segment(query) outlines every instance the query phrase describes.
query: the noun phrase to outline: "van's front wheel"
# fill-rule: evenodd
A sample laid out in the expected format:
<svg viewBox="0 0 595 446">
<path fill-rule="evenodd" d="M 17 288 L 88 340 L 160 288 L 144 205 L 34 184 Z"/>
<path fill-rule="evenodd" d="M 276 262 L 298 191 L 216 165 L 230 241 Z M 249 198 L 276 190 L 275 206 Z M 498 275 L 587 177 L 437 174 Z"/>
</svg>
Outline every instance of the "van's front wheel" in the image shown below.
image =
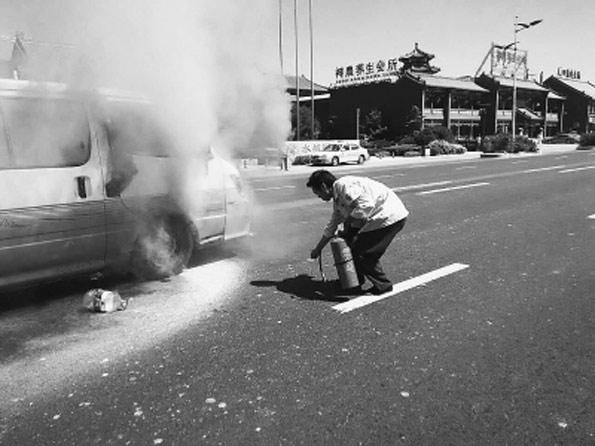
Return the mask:
<svg viewBox="0 0 595 446">
<path fill-rule="evenodd" d="M 152 280 L 160 279 L 181 273 L 188 263 L 194 248 L 194 240 L 189 225 L 183 219 L 175 217 L 169 217 L 149 223 L 136 240 L 131 256 L 131 269 L 134 275 L 142 279 Z"/>
</svg>

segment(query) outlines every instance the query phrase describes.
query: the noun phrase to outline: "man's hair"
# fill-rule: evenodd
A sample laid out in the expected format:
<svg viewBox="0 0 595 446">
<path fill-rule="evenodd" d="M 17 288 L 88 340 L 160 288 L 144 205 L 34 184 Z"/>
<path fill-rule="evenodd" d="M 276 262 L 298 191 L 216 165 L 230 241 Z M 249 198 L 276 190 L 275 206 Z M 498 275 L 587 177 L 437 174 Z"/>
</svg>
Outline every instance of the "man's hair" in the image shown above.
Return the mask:
<svg viewBox="0 0 595 446">
<path fill-rule="evenodd" d="M 306 185 L 308 187 L 314 189 L 320 190 L 323 184 L 331 187 L 337 179 L 332 173 L 327 170 L 322 169 L 316 171 L 312 173 Z"/>
</svg>

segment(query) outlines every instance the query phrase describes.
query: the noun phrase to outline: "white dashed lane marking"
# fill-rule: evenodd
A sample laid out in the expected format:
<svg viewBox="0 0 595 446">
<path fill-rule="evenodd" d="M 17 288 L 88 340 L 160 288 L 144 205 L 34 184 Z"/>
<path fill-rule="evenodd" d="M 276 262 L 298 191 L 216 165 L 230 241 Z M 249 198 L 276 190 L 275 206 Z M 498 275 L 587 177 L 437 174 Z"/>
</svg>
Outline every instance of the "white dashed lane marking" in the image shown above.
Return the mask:
<svg viewBox="0 0 595 446">
<path fill-rule="evenodd" d="M 595 220 L 595 214 L 591 214 L 593 215 L 590 215 L 586 218 L 591 219 Z"/>
<path fill-rule="evenodd" d="M 276 186 L 265 188 L 256 188 L 252 190 L 257 191 L 266 191 L 271 190 L 290 189 L 294 189 L 297 187 L 293 185 L 288 185 L 286 186 Z"/>
<path fill-rule="evenodd" d="M 387 298 L 408 290 L 428 283 L 435 280 L 463 270 L 469 267 L 469 265 L 459 263 L 455 263 L 450 265 L 421 275 L 393 285 L 393 290 L 384 294 L 376 296 L 372 295 L 366 295 L 358 297 L 334 306 L 332 308 L 342 313 L 346 313 L 351 311 Z"/>
<path fill-rule="evenodd" d="M 491 184 L 487 182 L 481 182 L 479 183 L 475 183 L 457 186 L 449 187 L 447 188 L 435 189 L 427 191 L 419 192 L 418 195 L 425 195 L 437 193 L 446 192 L 471 188 L 485 186 Z"/>
<path fill-rule="evenodd" d="M 558 173 L 569 173 L 581 171 L 585 170 L 594 169 L 595 167 L 595 166 L 591 165 L 593 166 L 588 166 L 576 168 L 562 170 Z"/>
<path fill-rule="evenodd" d="M 406 191 L 411 190 L 427 188 L 449 184 L 452 184 L 452 181 L 440 181 L 442 182 L 426 183 L 420 184 L 393 188 L 393 191 L 398 192 Z"/>
<path fill-rule="evenodd" d="M 564 164 L 561 165 L 558 165 L 547 167 L 542 168 L 528 169 L 521 172 L 525 173 L 529 173 L 546 171 L 558 169 L 561 169 L 567 166 Z"/>
<path fill-rule="evenodd" d="M 397 173 L 393 174 L 377 175 L 376 175 L 372 178 L 389 178 L 397 176 L 405 176 L 405 174 L 403 173 Z"/>
</svg>

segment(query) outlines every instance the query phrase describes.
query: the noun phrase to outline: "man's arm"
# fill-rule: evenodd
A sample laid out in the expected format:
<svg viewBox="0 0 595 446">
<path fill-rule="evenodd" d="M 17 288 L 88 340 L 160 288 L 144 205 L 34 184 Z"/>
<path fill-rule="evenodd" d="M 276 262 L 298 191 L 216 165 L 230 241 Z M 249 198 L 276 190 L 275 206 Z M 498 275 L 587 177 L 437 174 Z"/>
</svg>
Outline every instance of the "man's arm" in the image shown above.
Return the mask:
<svg viewBox="0 0 595 446">
<path fill-rule="evenodd" d="M 310 258 L 314 259 L 318 258 L 321 254 L 322 250 L 327 244 L 330 241 L 332 237 L 326 237 L 324 234 L 320 239 L 318 243 L 315 248 L 311 251 Z"/>
</svg>

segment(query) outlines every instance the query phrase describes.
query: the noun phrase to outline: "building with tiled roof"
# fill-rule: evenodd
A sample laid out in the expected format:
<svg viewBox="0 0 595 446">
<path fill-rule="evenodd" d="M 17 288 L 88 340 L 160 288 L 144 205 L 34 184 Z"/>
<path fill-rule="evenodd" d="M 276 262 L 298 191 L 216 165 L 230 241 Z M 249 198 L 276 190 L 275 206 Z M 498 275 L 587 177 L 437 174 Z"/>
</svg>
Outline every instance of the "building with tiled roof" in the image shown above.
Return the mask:
<svg viewBox="0 0 595 446">
<path fill-rule="evenodd" d="M 512 114 L 513 92 L 516 84 L 517 105 L 516 112 L 516 128 L 518 133 L 531 137 L 536 137 L 540 134 L 549 135 L 560 131 L 559 122 L 559 104 L 549 95 L 549 90 L 533 80 L 523 79 L 514 79 L 482 73 L 475 81 L 479 85 L 489 91 L 487 103 L 492 105 L 486 109 L 484 126 L 487 134 L 500 133 L 509 133 L 512 129 Z"/>
<path fill-rule="evenodd" d="M 431 126 L 444 126 L 450 128 L 456 138 L 473 138 L 480 134 L 481 112 L 483 101 L 489 91 L 476 84 L 471 78 L 454 78 L 425 73 L 414 73 L 407 71 L 397 83 L 401 90 L 416 93 L 416 101 L 421 105 L 420 110 L 424 125 Z"/>
<path fill-rule="evenodd" d="M 299 89 L 299 94 L 300 98 L 305 98 L 310 99 L 313 90 L 314 98 L 326 95 L 328 96 L 328 88 L 316 83 L 312 82 L 303 75 L 298 77 L 290 75 L 284 75 L 285 84 L 287 93 L 294 98 L 296 97 L 296 93 Z"/>
<path fill-rule="evenodd" d="M 563 129 L 566 131 L 575 130 L 579 132 L 590 132 L 595 131 L 595 85 L 590 82 L 581 80 L 579 74 L 575 74 L 575 78 L 564 76 L 551 76 L 544 81 L 544 85 L 559 94 L 565 97 L 565 111 L 563 117 Z"/>
<path fill-rule="evenodd" d="M 440 68 L 430 65 L 430 62 L 435 56 L 420 49 L 418 43 L 416 42 L 413 50 L 410 52 L 402 56 L 398 59 L 402 64 L 401 73 L 409 72 L 414 73 L 423 73 L 434 74 L 440 71 Z"/>
<path fill-rule="evenodd" d="M 457 78 L 435 75 L 440 69 L 429 64 L 434 55 L 421 50 L 417 43 L 412 51 L 399 58 L 403 65 L 398 71 L 399 75 L 395 77 L 382 77 L 382 81 L 369 81 L 365 77 L 359 82 L 352 82 L 348 79 L 331 90 L 330 114 L 334 117 L 335 138 L 354 138 L 358 136 L 357 121 L 365 121 L 367 115 L 374 110 L 381 111 L 383 123 L 387 128 L 387 137 L 391 139 L 406 134 L 408 117 L 415 106 L 422 117 L 422 126 L 445 126 L 451 129 L 457 138 L 473 140 L 482 133 L 481 125 L 481 108 L 488 91 L 475 83 L 472 78 Z"/>
</svg>

